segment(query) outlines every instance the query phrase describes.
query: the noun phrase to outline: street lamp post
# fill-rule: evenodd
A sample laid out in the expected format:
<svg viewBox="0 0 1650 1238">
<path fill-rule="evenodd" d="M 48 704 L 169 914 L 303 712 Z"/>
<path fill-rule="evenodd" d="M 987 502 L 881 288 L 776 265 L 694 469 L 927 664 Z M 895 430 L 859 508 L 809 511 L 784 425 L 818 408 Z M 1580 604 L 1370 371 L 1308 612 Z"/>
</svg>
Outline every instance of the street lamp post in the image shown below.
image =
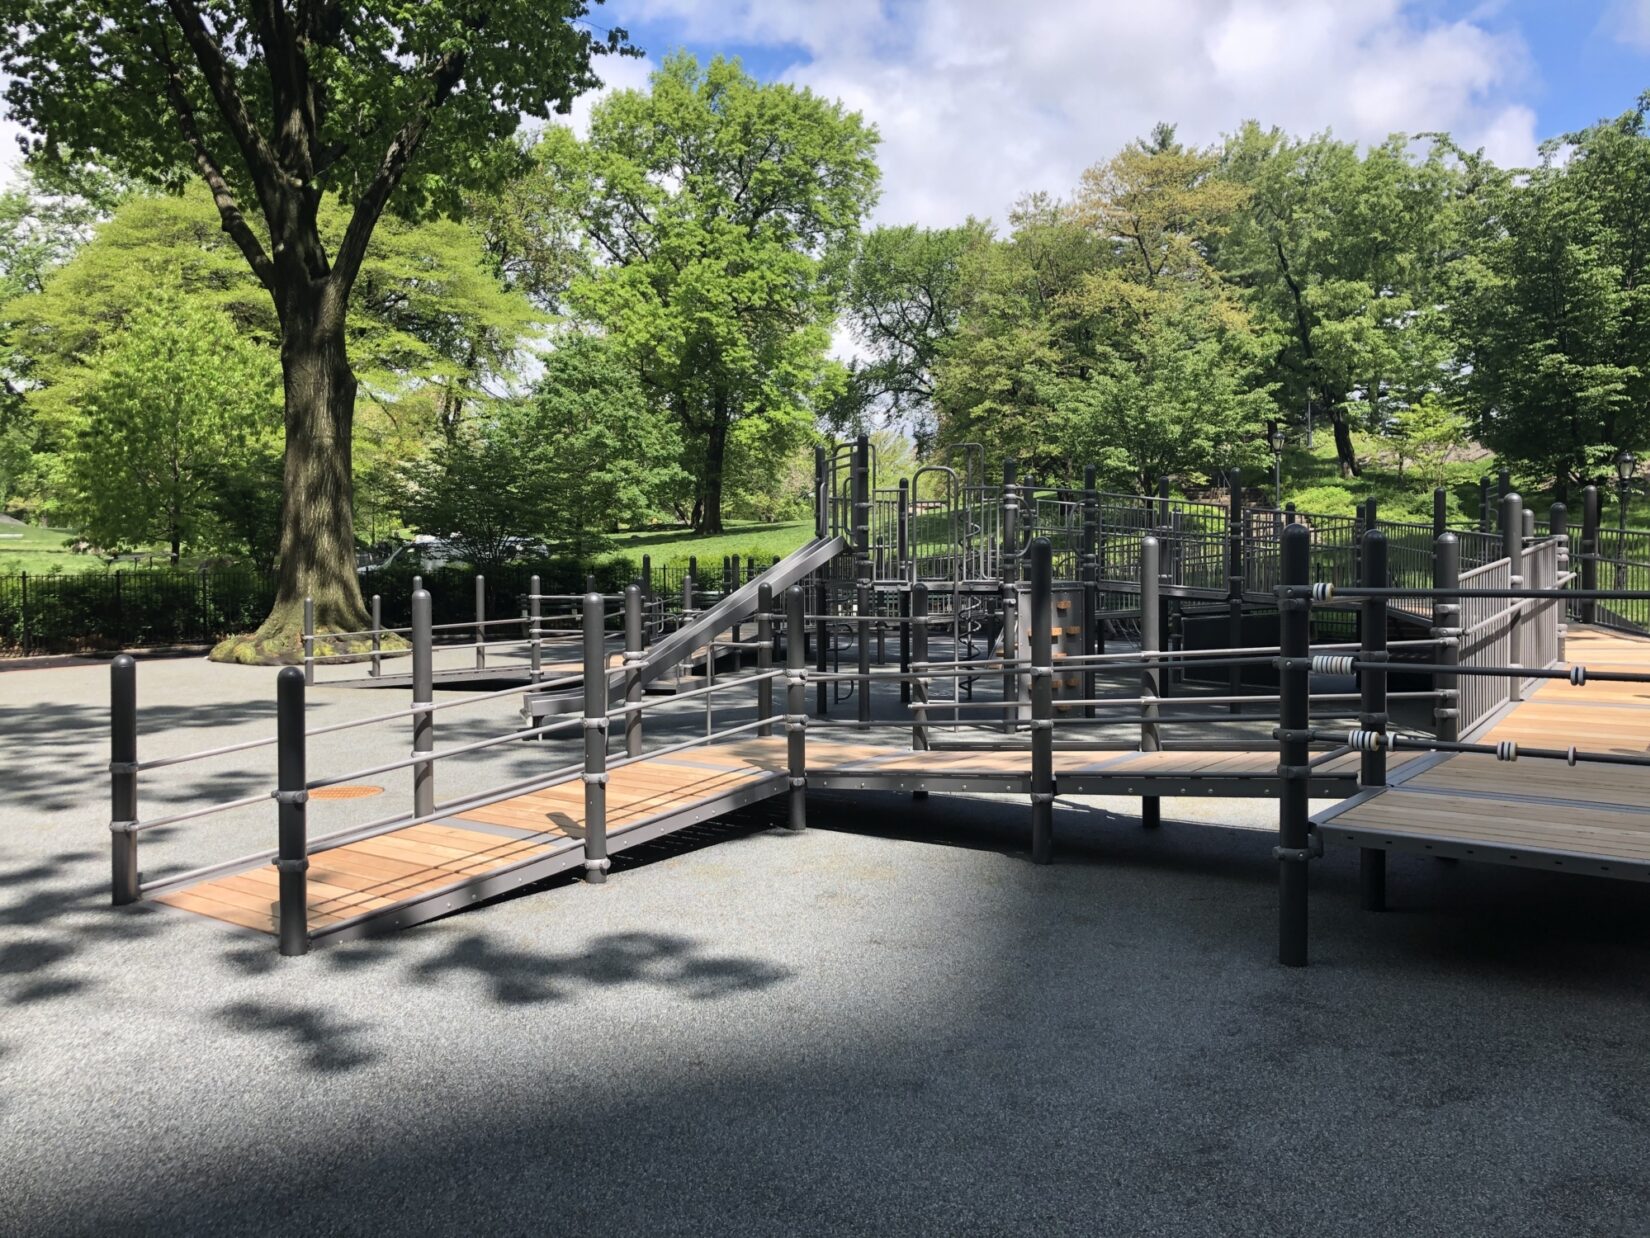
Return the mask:
<svg viewBox="0 0 1650 1238">
<path fill-rule="evenodd" d="M 1635 455 L 1629 450 L 1624 449 L 1618 453 L 1615 461 L 1619 488 L 1618 542 L 1616 552 L 1615 588 L 1622 591 L 1626 586 L 1626 537 L 1628 501 L 1633 477 L 1637 462 Z"/>
<path fill-rule="evenodd" d="M 1267 435 L 1268 443 L 1274 459 L 1274 507 L 1278 509 L 1282 508 L 1281 485 L 1281 462 L 1284 444 L 1284 436 L 1281 428 L 1275 421 L 1269 424 Z"/>
</svg>

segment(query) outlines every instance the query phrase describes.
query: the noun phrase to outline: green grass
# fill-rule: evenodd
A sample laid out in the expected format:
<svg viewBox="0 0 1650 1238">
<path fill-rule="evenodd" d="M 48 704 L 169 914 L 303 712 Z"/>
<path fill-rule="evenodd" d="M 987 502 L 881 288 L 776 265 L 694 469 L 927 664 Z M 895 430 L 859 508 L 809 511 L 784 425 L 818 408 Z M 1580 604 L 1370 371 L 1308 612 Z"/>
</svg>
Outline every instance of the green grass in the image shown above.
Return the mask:
<svg viewBox="0 0 1650 1238">
<path fill-rule="evenodd" d="M 701 563 L 719 565 L 724 556 L 738 554 L 743 559 L 754 557 L 762 561 L 784 556 L 802 545 L 812 537 L 812 520 L 765 523 L 730 523 L 726 531 L 718 535 L 701 536 L 684 527 L 635 531 L 615 535 L 611 553 L 638 560 L 642 554 L 650 555 L 655 566 L 685 564 L 691 556 L 697 556 Z"/>
<path fill-rule="evenodd" d="M 93 554 L 74 554 L 65 545 L 74 538 L 68 530 L 6 523 L 0 525 L 0 575 L 61 573 L 66 574 L 105 570 L 104 561 Z"/>
</svg>

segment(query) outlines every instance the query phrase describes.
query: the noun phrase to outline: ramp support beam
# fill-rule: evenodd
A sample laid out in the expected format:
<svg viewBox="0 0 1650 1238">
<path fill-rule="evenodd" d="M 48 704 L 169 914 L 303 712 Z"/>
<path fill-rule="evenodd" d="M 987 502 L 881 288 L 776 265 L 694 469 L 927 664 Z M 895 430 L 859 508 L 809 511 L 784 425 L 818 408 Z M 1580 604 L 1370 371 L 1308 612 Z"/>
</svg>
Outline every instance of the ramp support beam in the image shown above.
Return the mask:
<svg viewBox="0 0 1650 1238">
<path fill-rule="evenodd" d="M 277 771 L 278 857 L 275 862 L 278 873 L 278 917 L 279 953 L 284 956 L 301 956 L 308 952 L 310 944 L 307 916 L 307 789 L 304 674 L 295 667 L 285 667 L 277 676 Z"/>
<path fill-rule="evenodd" d="M 604 598 L 592 590 L 584 596 L 582 605 L 583 663 L 584 802 L 585 810 L 584 867 L 586 881 L 591 884 L 604 883 L 610 868 L 606 843 L 606 801 L 607 687 L 604 662 Z"/>
<path fill-rule="evenodd" d="M 1304 587 L 1310 585 L 1310 531 L 1299 523 L 1284 529 L 1281 554 L 1282 584 L 1296 588 L 1280 592 L 1280 741 L 1279 846 L 1275 849 L 1279 865 L 1279 962 L 1290 967 L 1307 965 L 1307 886 L 1310 833 L 1308 793 L 1310 658 L 1310 600 Z"/>
<path fill-rule="evenodd" d="M 137 821 L 137 773 L 136 661 L 131 655 L 121 654 L 111 663 L 111 745 L 110 749 L 112 901 L 117 906 L 137 902 L 140 897 L 136 832 L 131 828 Z"/>
<path fill-rule="evenodd" d="M 433 640 L 431 595 L 420 587 L 412 594 L 412 702 L 415 707 L 433 704 Z M 420 762 L 413 767 L 414 813 L 421 816 L 434 811 L 434 762 Z M 426 708 L 413 714 L 413 754 L 434 752 L 434 714 Z"/>
<path fill-rule="evenodd" d="M 1032 855 L 1033 863 L 1048 864 L 1053 860 L 1054 835 L 1053 818 L 1055 783 L 1053 763 L 1052 648 L 1053 603 L 1052 598 L 1052 550 L 1048 538 L 1038 537 L 1030 545 L 1030 656 Z"/>
<path fill-rule="evenodd" d="M 804 590 L 794 584 L 786 592 L 787 611 L 786 626 L 787 714 L 786 718 L 789 827 L 794 831 L 804 830 L 806 823 L 806 669 L 804 639 L 805 623 Z"/>
<path fill-rule="evenodd" d="M 1140 557 L 1140 591 L 1141 607 L 1140 640 L 1142 654 L 1160 652 L 1159 623 L 1161 574 L 1160 567 L 1161 544 L 1157 538 L 1148 535 L 1142 538 Z M 1141 674 L 1141 696 L 1148 699 L 1141 709 L 1140 749 L 1147 752 L 1159 751 L 1161 745 L 1158 724 L 1159 710 L 1154 700 L 1160 696 L 1161 667 L 1157 662 L 1146 659 Z M 1144 828 L 1157 828 L 1162 820 L 1160 796 L 1142 796 L 1141 822 Z"/>
</svg>

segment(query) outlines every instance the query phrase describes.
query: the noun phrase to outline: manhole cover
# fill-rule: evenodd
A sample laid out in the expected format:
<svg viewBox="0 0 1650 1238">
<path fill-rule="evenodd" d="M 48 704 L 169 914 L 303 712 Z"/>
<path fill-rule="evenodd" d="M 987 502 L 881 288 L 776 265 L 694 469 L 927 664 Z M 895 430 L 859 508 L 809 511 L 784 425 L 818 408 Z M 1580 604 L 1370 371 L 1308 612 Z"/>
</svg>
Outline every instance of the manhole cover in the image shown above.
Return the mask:
<svg viewBox="0 0 1650 1238">
<path fill-rule="evenodd" d="M 345 785 L 328 786 L 314 789 L 309 793 L 312 799 L 334 799 L 339 800 L 361 798 L 382 794 L 384 789 L 380 786 L 366 785 Z"/>
</svg>

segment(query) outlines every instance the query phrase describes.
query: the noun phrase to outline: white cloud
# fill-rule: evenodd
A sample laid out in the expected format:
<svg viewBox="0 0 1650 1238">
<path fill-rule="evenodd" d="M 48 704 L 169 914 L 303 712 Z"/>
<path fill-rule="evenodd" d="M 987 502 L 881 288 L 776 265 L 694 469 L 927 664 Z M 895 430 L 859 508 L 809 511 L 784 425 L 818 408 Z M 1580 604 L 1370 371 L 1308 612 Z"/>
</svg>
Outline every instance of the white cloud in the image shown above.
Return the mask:
<svg viewBox="0 0 1650 1238">
<path fill-rule="evenodd" d="M 1067 193 L 1082 169 L 1164 120 L 1178 123 L 1183 140 L 1212 143 L 1246 117 L 1302 134 L 1330 128 L 1343 137 L 1371 142 L 1398 131 L 1448 130 L 1469 147 L 1483 145 L 1500 161 L 1523 165 L 1535 159 L 1534 115 L 1518 96 L 1529 80 L 1529 54 L 1520 39 L 1469 20 L 1435 21 L 1402 0 L 1155 0 L 1149 4 L 1094 0 L 1048 0 L 1036 5 L 988 0 L 911 0 L 897 5 L 855 0 L 824 4 L 803 0 L 632 0 L 623 10 L 640 22 L 660 22 L 698 46 L 727 43 L 802 49 L 785 78 L 843 100 L 878 125 L 885 187 L 878 218 L 947 225 L 972 213 L 1001 219 L 1014 199 L 1030 189 Z"/>
<path fill-rule="evenodd" d="M 1650 0 L 1613 0 L 1606 10 L 1600 27 L 1617 41 L 1640 51 L 1650 52 Z"/>
</svg>

